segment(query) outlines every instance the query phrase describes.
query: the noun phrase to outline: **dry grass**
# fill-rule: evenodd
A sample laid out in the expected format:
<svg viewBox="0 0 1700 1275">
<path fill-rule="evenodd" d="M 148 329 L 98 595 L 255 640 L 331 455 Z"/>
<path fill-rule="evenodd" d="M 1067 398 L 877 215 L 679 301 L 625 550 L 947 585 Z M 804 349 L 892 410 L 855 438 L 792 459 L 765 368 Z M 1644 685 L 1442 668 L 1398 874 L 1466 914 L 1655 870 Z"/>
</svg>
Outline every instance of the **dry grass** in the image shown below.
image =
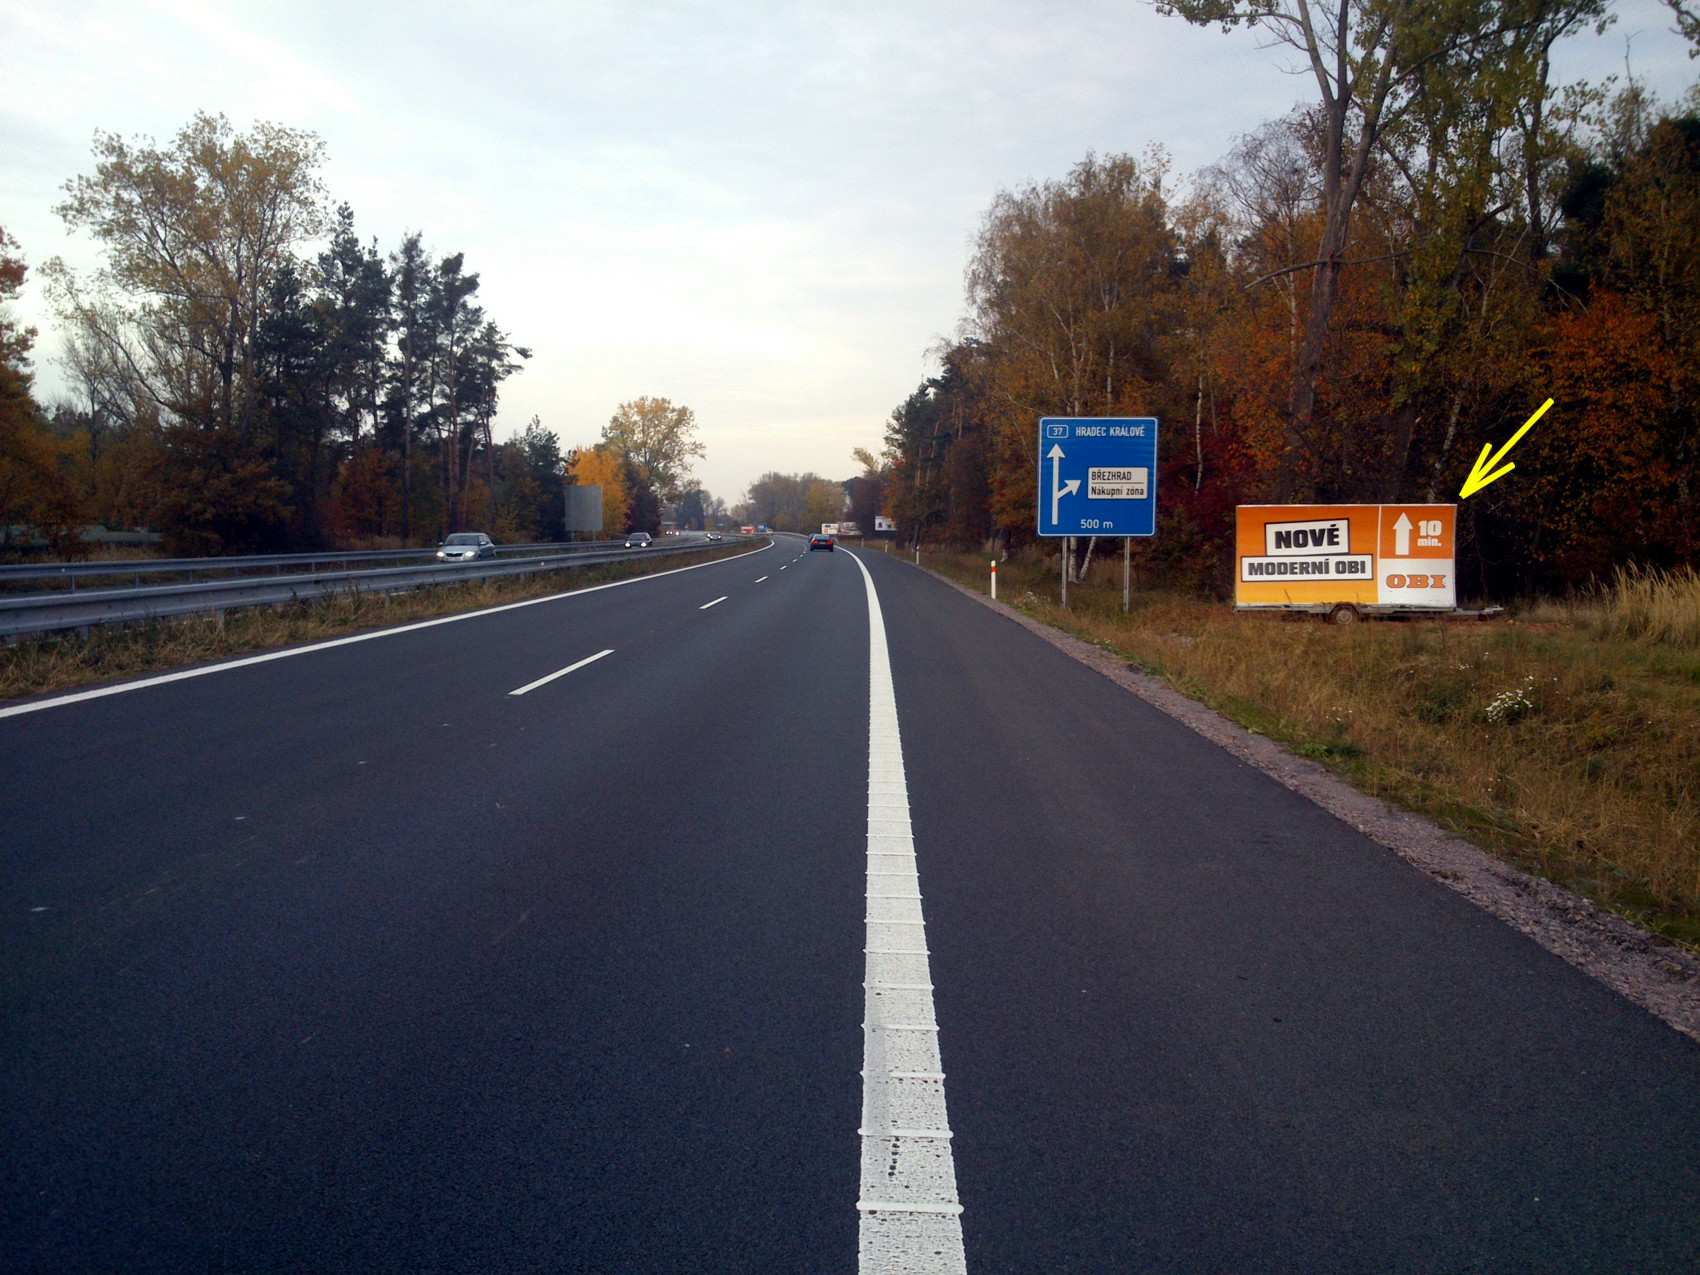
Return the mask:
<svg viewBox="0 0 1700 1275">
<path fill-rule="evenodd" d="M 729 544 L 720 549 L 688 554 L 662 554 L 639 561 L 576 568 L 529 576 L 424 588 L 390 596 L 382 593 L 341 594 L 324 599 L 143 624 L 94 628 L 88 638 L 66 636 L 24 641 L 0 649 L 0 701 L 159 672 L 356 633 L 360 631 L 483 608 L 739 554 L 747 545 Z"/>
<path fill-rule="evenodd" d="M 1680 648 L 1700 648 L 1700 575 L 1688 567 L 1670 571 L 1630 567 L 1617 569 L 1611 582 L 1588 590 L 1575 600 L 1539 603 L 1528 612 L 1531 619 L 1555 621 L 1579 627 L 1598 637 L 1632 640 Z"/>
<path fill-rule="evenodd" d="M 1056 560 L 1000 565 L 1000 596 L 1033 616 L 1109 648 L 1238 721 L 1338 769 L 1361 787 L 1432 816 L 1491 850 L 1689 944 L 1700 944 L 1700 641 L 1700 588 L 1692 574 L 1627 573 L 1597 593 L 1566 605 L 1543 604 L 1500 623 L 1377 622 L 1341 627 L 1302 618 L 1237 614 L 1224 604 L 1136 590 L 1133 614 L 1120 613 L 1119 561 L 1091 584 L 1070 587 L 1070 611 L 1059 608 Z M 984 590 L 988 562 L 980 555 L 934 555 L 926 565 Z"/>
</svg>

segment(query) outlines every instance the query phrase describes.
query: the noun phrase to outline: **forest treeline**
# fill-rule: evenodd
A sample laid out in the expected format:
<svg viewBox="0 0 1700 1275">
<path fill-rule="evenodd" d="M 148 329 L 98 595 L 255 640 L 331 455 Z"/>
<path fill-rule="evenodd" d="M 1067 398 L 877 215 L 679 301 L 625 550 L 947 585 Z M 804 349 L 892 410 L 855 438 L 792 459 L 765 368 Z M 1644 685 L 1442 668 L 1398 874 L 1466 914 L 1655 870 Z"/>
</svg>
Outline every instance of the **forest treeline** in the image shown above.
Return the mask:
<svg viewBox="0 0 1700 1275">
<path fill-rule="evenodd" d="M 1608 20 L 1602 3 L 1463 4 L 1440 31 L 1411 6 L 1341 7 L 1345 30 L 1308 7 L 1199 1 L 1164 6 L 1191 20 L 1252 24 L 1307 56 L 1319 99 L 1246 135 L 1220 163 L 1180 186 L 1161 154 L 1086 156 L 1065 177 L 999 193 L 984 216 L 966 279 L 967 312 L 958 338 L 939 349 L 941 368 L 892 412 L 879 474 L 902 533 L 973 546 L 995 537 L 1012 548 L 1034 539 L 1038 418 L 1048 415 L 1156 415 L 1162 420 L 1158 535 L 1137 547 L 1146 572 L 1221 592 L 1230 587 L 1233 507 L 1249 502 L 1453 501 L 1483 442 L 1503 442 L 1550 395 L 1557 405 L 1514 451 L 1515 472 L 1461 504 L 1462 583 L 1477 595 L 1564 587 L 1621 563 L 1694 564 L 1700 544 L 1700 500 L 1695 471 L 1700 383 L 1700 88 L 1679 106 L 1657 104 L 1637 83 L 1552 85 L 1549 55 L 1558 38 Z"/>
<path fill-rule="evenodd" d="M 765 473 L 748 487 L 744 501 L 732 510 L 741 522 L 772 527 L 780 531 L 818 532 L 822 525 L 849 520 L 868 530 L 874 527 L 874 516 L 882 510 L 878 460 L 862 448 L 853 453 L 866 472 L 846 481 L 830 480 L 810 471 L 792 475 L 774 471 Z"/>
<path fill-rule="evenodd" d="M 93 173 L 72 178 L 56 211 L 71 229 L 91 235 L 101 250 L 102 268 L 85 278 L 55 259 L 41 267 L 60 324 L 72 399 L 44 407 L 32 397 L 31 332 L 0 315 L 0 541 L 11 527 L 43 532 L 58 550 L 74 553 L 83 524 L 160 529 L 170 551 L 189 554 L 431 542 L 460 527 L 477 527 L 507 542 L 562 539 L 565 482 L 607 482 L 605 531 L 658 528 L 664 502 L 685 498 L 690 459 L 701 454 L 690 409 L 647 398 L 620 405 L 600 439 L 564 456 L 558 437 L 535 418 L 518 436 L 498 442 L 493 433 L 502 386 L 531 356 L 479 303 L 480 278 L 460 253 L 433 256 L 415 231 L 387 253 L 359 237 L 349 205 L 331 208 L 319 178 L 324 144 L 310 133 L 263 123 L 239 134 L 224 117 L 201 114 L 166 145 L 97 134 Z M 16 297 L 26 272 L 20 247 L 0 230 L 0 303 Z M 694 488 L 698 521 L 709 502 Z"/>
</svg>

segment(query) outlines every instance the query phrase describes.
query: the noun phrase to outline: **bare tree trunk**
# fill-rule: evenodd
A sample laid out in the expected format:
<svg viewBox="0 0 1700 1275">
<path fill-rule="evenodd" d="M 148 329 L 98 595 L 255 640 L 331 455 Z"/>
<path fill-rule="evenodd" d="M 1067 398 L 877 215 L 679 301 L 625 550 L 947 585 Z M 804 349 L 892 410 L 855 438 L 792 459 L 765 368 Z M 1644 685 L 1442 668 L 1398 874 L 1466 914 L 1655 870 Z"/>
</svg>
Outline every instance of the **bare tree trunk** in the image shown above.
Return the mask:
<svg viewBox="0 0 1700 1275">
<path fill-rule="evenodd" d="M 470 485 L 473 474 L 473 458 L 479 432 L 475 425 L 468 429 L 465 460 L 459 477 L 460 489 L 460 519 L 463 526 L 468 516 Z"/>
<path fill-rule="evenodd" d="M 1462 406 L 1462 394 L 1454 394 L 1442 443 L 1434 457 L 1425 498 L 1432 503 L 1437 497 L 1442 469 L 1445 459 L 1454 440 Z"/>
<path fill-rule="evenodd" d="M 482 424 L 483 437 L 486 453 L 486 472 L 491 504 L 492 520 L 494 516 L 496 484 L 494 468 L 494 448 L 491 415 L 485 414 Z"/>
<path fill-rule="evenodd" d="M 1400 499 L 1404 493 L 1406 475 L 1408 471 L 1411 451 L 1421 416 L 1408 401 L 1396 413 L 1396 432 L 1398 440 L 1395 446 L 1396 461 L 1386 476 L 1380 493 L 1383 500 L 1391 502 Z"/>
<path fill-rule="evenodd" d="M 1076 583 L 1085 583 L 1093 552 L 1096 544 L 1097 536 L 1091 536 L 1088 540 L 1087 548 L 1076 579 Z"/>
<path fill-rule="evenodd" d="M 413 422 L 411 412 L 412 402 L 408 400 L 402 404 L 402 505 L 401 532 L 404 543 L 409 543 L 412 531 L 411 524 L 411 441 L 413 430 Z"/>
<path fill-rule="evenodd" d="M 1323 93 L 1326 119 L 1322 155 L 1324 228 L 1316 258 L 1320 263 L 1313 278 L 1310 308 L 1295 370 L 1283 450 L 1277 475 L 1277 501 L 1290 503 L 1298 492 L 1301 459 L 1312 439 L 1316 389 L 1347 246 L 1352 211 L 1368 170 L 1370 152 L 1382 126 L 1382 112 L 1393 82 L 1394 57 L 1391 45 L 1384 50 L 1367 94 L 1348 72 L 1346 49 L 1348 7 L 1343 1 L 1339 8 L 1337 67 L 1331 72 L 1323 65 L 1305 1 L 1299 0 L 1306 47 Z M 1391 19 L 1385 16 L 1362 42 L 1366 49 L 1380 49 Z M 1355 112 L 1359 122 L 1351 154 L 1346 153 L 1346 125 Z"/>
<path fill-rule="evenodd" d="M 1315 408 L 1316 388 L 1341 268 L 1341 255 L 1338 249 L 1331 249 L 1314 275 L 1310 309 L 1307 317 L 1291 390 L 1289 414 L 1277 476 L 1277 503 L 1290 503 L 1298 492 L 1299 462 L 1310 441 Z"/>
<path fill-rule="evenodd" d="M 1202 414 L 1205 380 L 1202 366 L 1199 373 L 1197 395 L 1195 410 L 1195 493 L 1201 489 L 1204 464 L 1202 445 Z"/>
</svg>

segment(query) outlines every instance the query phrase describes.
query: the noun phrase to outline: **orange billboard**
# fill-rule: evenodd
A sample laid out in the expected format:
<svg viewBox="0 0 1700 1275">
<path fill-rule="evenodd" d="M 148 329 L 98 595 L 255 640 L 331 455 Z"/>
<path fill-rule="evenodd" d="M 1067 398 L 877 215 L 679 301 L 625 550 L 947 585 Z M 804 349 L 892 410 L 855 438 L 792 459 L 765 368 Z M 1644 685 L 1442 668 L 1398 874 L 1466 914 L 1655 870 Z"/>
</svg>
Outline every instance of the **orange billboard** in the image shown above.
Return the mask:
<svg viewBox="0 0 1700 1275">
<path fill-rule="evenodd" d="M 1348 604 L 1363 607 L 1455 609 L 1455 505 L 1389 505 L 1244 505 L 1236 509 L 1236 605 L 1242 607 L 1318 607 Z"/>
</svg>

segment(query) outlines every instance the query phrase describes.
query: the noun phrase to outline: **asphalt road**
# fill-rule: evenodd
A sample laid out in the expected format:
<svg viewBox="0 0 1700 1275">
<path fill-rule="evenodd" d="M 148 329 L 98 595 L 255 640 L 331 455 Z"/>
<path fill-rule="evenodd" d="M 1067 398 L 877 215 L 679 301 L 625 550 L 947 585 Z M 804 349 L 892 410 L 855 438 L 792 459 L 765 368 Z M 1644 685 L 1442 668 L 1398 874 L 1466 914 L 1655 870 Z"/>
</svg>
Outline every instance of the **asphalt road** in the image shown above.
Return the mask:
<svg viewBox="0 0 1700 1275">
<path fill-rule="evenodd" d="M 0 1267 L 11 1270 L 845 1271 L 856 1265 L 869 713 L 867 605 L 856 564 L 784 539 L 764 553 L 611 589 L 0 720 L 0 996 Z M 1289 792 L 1011 624 L 895 559 L 865 554 L 887 622 L 970 1271 L 1693 1270 L 1700 1257 L 1700 1049 Z M 509 692 L 606 650 L 613 652 L 518 697 Z"/>
</svg>

